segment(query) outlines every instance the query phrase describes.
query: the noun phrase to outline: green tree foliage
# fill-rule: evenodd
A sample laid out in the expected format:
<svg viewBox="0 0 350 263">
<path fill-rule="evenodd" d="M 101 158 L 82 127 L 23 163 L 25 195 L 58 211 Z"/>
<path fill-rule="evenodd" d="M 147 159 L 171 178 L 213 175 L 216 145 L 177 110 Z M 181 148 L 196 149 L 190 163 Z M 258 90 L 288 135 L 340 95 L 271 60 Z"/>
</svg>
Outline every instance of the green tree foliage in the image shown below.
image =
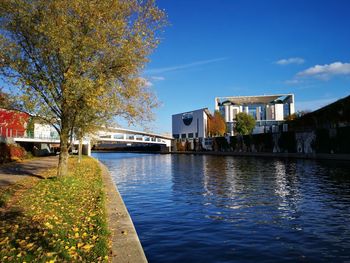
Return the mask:
<svg viewBox="0 0 350 263">
<path fill-rule="evenodd" d="M 32 115 L 40 117 L 55 127 L 60 135 L 61 147 L 58 175 L 65 175 L 67 171 L 68 150 L 69 140 L 74 130 L 79 129 L 85 132 L 90 125 L 98 125 L 102 122 L 110 120 L 116 115 L 124 117 L 130 121 L 141 119 L 146 120 L 151 118 L 151 109 L 156 106 L 154 96 L 140 76 L 140 72 L 148 60 L 148 56 L 159 43 L 158 33 L 165 24 L 165 14 L 155 4 L 154 0 L 117 0 L 113 1 L 105 0 L 94 1 L 82 0 L 1 0 L 0 5 L 0 71 L 17 89 L 23 109 Z"/>
<path fill-rule="evenodd" d="M 226 130 L 226 125 L 225 121 L 223 117 L 219 111 L 215 111 L 213 116 L 210 116 L 208 120 L 208 131 L 210 136 L 222 136 L 225 134 Z"/>
<path fill-rule="evenodd" d="M 251 134 L 255 126 L 256 122 L 253 116 L 250 115 L 244 112 L 243 112 L 236 114 L 236 119 L 235 128 L 236 132 L 241 135 L 246 135 Z"/>
</svg>

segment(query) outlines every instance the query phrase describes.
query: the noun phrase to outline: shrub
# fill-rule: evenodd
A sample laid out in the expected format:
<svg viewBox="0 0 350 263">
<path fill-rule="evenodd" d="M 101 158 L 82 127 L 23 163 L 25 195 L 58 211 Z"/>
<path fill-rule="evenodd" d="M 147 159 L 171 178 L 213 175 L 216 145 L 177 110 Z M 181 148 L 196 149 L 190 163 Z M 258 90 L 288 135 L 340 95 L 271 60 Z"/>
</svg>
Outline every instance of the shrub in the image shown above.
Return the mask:
<svg viewBox="0 0 350 263">
<path fill-rule="evenodd" d="M 176 147 L 177 151 L 188 151 L 189 146 L 187 141 L 185 142 L 181 142 L 183 141 L 180 140 L 176 141 Z"/>
<path fill-rule="evenodd" d="M 15 144 L 9 144 L 1 143 L 0 146 L 0 163 L 4 163 L 7 162 L 20 160 L 26 158 L 26 153 L 25 149 Z"/>
</svg>

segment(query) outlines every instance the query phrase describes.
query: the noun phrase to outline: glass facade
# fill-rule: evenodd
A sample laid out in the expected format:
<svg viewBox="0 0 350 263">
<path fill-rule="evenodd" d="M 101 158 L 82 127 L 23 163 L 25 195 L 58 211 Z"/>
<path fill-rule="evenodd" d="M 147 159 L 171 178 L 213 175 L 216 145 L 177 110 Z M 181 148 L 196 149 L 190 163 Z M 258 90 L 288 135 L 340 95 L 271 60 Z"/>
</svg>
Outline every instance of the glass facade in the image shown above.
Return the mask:
<svg viewBox="0 0 350 263">
<path fill-rule="evenodd" d="M 284 118 L 288 117 L 290 114 L 290 104 L 289 103 L 285 103 L 283 106 L 284 116 Z"/>
</svg>

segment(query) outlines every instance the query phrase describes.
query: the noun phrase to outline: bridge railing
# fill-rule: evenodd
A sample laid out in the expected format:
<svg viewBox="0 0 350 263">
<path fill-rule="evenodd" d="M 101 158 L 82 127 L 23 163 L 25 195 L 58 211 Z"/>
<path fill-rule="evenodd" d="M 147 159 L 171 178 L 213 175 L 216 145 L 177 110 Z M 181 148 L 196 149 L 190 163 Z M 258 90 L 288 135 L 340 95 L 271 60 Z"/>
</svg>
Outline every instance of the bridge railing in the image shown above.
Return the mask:
<svg viewBox="0 0 350 263">
<path fill-rule="evenodd" d="M 154 136 L 150 136 L 139 134 L 128 134 L 117 133 L 113 134 L 109 134 L 99 135 L 98 138 L 99 140 L 114 141 L 136 142 L 156 143 L 160 143 L 165 144 L 166 142 L 160 138 Z"/>
</svg>

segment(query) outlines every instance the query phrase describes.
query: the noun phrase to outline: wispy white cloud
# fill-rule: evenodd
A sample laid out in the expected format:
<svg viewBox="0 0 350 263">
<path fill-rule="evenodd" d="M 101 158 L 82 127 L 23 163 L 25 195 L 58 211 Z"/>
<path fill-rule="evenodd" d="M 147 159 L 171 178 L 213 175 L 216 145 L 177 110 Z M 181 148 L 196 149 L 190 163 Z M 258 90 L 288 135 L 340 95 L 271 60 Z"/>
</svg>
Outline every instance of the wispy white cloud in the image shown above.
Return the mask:
<svg viewBox="0 0 350 263">
<path fill-rule="evenodd" d="M 225 57 L 221 57 L 223 58 L 218 58 L 206 60 L 197 61 L 181 65 L 172 66 L 168 67 L 158 68 L 150 69 L 145 71 L 146 74 L 158 74 L 162 73 L 176 71 L 191 68 L 197 67 L 203 65 L 214 63 L 226 60 L 229 58 Z"/>
<path fill-rule="evenodd" d="M 298 73 L 297 73 L 296 77 L 315 77 L 317 78 L 326 80 L 336 75 L 350 75 L 350 63 L 334 62 L 335 63 L 320 65 L 316 65 Z"/>
<path fill-rule="evenodd" d="M 162 81 L 166 79 L 162 76 L 151 76 L 150 78 L 155 81 Z"/>
<path fill-rule="evenodd" d="M 293 58 L 281 59 L 275 62 L 276 64 L 281 65 L 297 64 L 299 65 L 304 63 L 306 61 L 302 58 L 298 57 L 291 57 Z"/>
</svg>

